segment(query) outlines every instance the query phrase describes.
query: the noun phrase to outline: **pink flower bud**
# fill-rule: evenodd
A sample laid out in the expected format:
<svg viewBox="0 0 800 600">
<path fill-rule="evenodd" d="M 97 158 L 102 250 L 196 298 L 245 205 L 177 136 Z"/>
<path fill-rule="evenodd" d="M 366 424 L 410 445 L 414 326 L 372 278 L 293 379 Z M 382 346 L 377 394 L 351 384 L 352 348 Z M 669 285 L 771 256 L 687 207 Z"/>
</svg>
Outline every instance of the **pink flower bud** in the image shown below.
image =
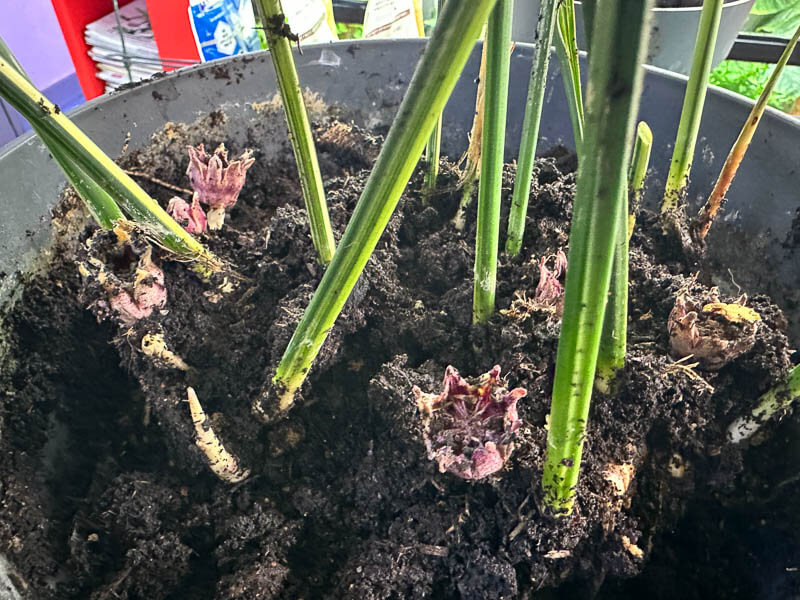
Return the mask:
<svg viewBox="0 0 800 600">
<path fill-rule="evenodd" d="M 536 288 L 533 300 L 534 307 L 540 310 L 552 312 L 559 316 L 563 313 L 564 288 L 562 282 L 565 278 L 567 267 L 567 258 L 563 251 L 559 248 L 556 254 L 552 271 L 546 266 L 551 257 L 543 256 L 540 261 L 540 275 L 539 282 Z"/>
<path fill-rule="evenodd" d="M 193 235 L 201 234 L 205 232 L 207 225 L 207 220 L 206 215 L 199 203 L 197 194 L 194 194 L 191 204 L 178 197 L 174 197 L 169 201 L 167 211 L 187 232 Z"/>
<path fill-rule="evenodd" d="M 246 172 L 254 162 L 251 151 L 244 152 L 238 160 L 229 162 L 224 144 L 220 144 L 211 156 L 206 154 L 203 144 L 199 144 L 196 148 L 189 145 L 188 150 L 190 159 L 187 174 L 200 202 L 209 206 L 208 225 L 210 229 L 219 229 L 224 219 L 224 211 L 234 205 L 245 182 Z"/>
<path fill-rule="evenodd" d="M 513 450 L 513 435 L 521 425 L 516 408 L 517 401 L 526 395 L 526 390 L 517 388 L 509 392 L 502 385 L 499 377 L 500 367 L 496 366 L 478 379 L 475 385 L 467 383 L 452 366 L 447 366 L 442 393 L 438 395 L 425 393 L 415 386 L 413 391 L 424 425 L 424 435 L 429 459 L 437 461 L 440 472 L 450 472 L 462 478 L 473 480 L 481 479 L 501 469 Z"/>
<path fill-rule="evenodd" d="M 166 289 L 163 271 L 153 263 L 150 257 L 152 251 L 148 248 L 146 252 L 140 257 L 132 289 L 121 288 L 111 289 L 109 303 L 111 307 L 119 316 L 124 325 L 130 326 L 138 320 L 150 316 L 155 308 L 163 308 L 166 303 Z"/>
</svg>

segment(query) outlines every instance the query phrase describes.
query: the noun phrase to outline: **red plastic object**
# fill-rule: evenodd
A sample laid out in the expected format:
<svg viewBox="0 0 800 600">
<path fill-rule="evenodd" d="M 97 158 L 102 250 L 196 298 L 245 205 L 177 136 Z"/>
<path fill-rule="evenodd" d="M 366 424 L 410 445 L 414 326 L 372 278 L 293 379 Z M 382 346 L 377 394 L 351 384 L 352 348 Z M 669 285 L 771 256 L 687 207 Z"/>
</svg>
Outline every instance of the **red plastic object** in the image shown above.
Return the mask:
<svg viewBox="0 0 800 600">
<path fill-rule="evenodd" d="M 188 14 L 189 0 L 146 0 L 148 13 L 161 60 L 174 59 L 186 59 L 199 61 L 200 57 L 197 49 Z M 173 67 L 165 67 L 165 70 L 172 70 Z"/>
<path fill-rule="evenodd" d="M 87 100 L 103 94 L 105 90 L 105 83 L 96 77 L 97 67 L 88 55 L 89 48 L 86 44 L 84 36 L 86 26 L 113 11 L 113 0 L 51 0 L 74 65 L 83 93 Z M 162 59 L 189 59 L 199 61 L 199 54 L 196 47 L 188 15 L 189 0 L 146 0 L 147 7 L 156 42 Z M 119 5 L 124 6 L 133 0 L 119 0 Z"/>
<path fill-rule="evenodd" d="M 97 69 L 94 62 L 88 56 L 88 47 L 85 42 L 84 34 L 86 25 L 104 16 L 113 10 L 113 0 L 51 0 L 69 51 L 83 92 L 87 100 L 103 94 L 105 89 L 105 83 L 95 76 Z M 132 0 L 119 0 L 120 7 L 127 4 Z"/>
</svg>

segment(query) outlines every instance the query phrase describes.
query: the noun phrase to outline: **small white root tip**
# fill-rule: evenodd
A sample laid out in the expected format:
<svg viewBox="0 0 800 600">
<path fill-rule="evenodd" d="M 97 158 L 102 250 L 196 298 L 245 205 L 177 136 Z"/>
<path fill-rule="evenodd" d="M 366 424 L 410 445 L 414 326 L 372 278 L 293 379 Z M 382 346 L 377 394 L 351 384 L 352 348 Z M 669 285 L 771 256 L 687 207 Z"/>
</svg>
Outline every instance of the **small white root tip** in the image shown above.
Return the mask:
<svg viewBox="0 0 800 600">
<path fill-rule="evenodd" d="M 212 429 L 207 417 L 200 404 L 197 396 L 192 387 L 187 387 L 187 394 L 190 411 L 197 435 L 196 444 L 208 459 L 210 468 L 219 478 L 228 483 L 237 483 L 249 476 L 249 470 L 241 468 L 237 459 L 234 455 L 227 451 Z"/>
<path fill-rule="evenodd" d="M 142 337 L 141 346 L 142 352 L 146 355 L 158 360 L 162 361 L 169 366 L 181 370 L 186 371 L 190 368 L 181 357 L 169 350 L 163 334 L 157 334 L 149 333 Z"/>
<path fill-rule="evenodd" d="M 221 229 L 224 223 L 225 215 L 225 208 L 221 207 L 216 207 L 210 209 L 207 214 L 207 222 L 209 230 L 217 230 Z"/>
<path fill-rule="evenodd" d="M 728 432 L 728 436 L 732 444 L 737 444 L 751 437 L 760 427 L 761 423 L 752 418 L 740 417 L 735 420 L 729 427 Z"/>
</svg>

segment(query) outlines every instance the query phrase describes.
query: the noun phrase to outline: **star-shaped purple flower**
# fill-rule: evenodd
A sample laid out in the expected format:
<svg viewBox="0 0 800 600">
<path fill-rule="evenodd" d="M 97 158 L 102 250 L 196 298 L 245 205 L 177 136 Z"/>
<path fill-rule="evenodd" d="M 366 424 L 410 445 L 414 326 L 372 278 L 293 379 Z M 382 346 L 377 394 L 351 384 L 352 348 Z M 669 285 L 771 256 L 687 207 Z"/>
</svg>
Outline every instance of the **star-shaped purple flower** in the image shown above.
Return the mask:
<svg viewBox="0 0 800 600">
<path fill-rule="evenodd" d="M 444 377 L 443 390 L 439 395 L 423 393 L 416 385 L 413 390 L 424 425 L 424 435 L 429 459 L 437 461 L 440 472 L 450 472 L 464 479 L 476 480 L 484 478 L 502 468 L 513 451 L 513 436 L 521 424 L 516 408 L 516 402 L 527 394 L 526 390 L 519 388 L 509 391 L 504 388 L 500 379 L 500 367 L 496 366 L 479 378 L 474 385 L 463 379 L 455 368 L 448 366 Z"/>
</svg>

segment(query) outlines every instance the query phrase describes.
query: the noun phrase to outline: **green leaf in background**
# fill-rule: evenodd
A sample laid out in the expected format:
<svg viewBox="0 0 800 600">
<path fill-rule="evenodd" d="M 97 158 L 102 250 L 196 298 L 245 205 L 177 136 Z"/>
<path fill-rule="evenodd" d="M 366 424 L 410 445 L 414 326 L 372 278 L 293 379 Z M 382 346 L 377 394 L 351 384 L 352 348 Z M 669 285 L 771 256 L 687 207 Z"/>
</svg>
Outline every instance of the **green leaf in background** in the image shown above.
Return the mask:
<svg viewBox="0 0 800 600">
<path fill-rule="evenodd" d="M 754 6 L 743 30 L 748 32 L 769 34 L 781 37 L 790 37 L 800 24 L 800 3 L 796 0 L 758 0 Z"/>
<path fill-rule="evenodd" d="M 751 11 L 751 15 L 761 15 L 772 14 L 795 8 L 797 3 L 796 0 L 758 0 L 755 4 Z"/>
<path fill-rule="evenodd" d="M 775 65 L 754 62 L 725 60 L 711 73 L 710 83 L 754 99 L 758 97 L 763 89 Z M 800 96 L 800 67 L 794 66 L 785 67 L 783 75 L 769 101 L 769 105 L 779 110 L 791 112 Z"/>
</svg>

